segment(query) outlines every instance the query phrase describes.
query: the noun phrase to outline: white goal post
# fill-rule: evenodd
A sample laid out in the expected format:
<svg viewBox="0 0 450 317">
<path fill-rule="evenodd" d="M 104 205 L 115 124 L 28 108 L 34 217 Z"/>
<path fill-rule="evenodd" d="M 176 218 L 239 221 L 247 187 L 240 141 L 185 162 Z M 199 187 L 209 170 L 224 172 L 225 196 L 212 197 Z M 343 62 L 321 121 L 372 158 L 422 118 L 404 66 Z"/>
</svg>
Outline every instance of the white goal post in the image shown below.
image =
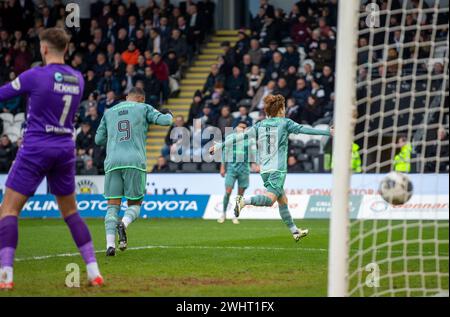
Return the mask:
<svg viewBox="0 0 450 317">
<path fill-rule="evenodd" d="M 361 296 L 448 296 L 449 273 L 448 156 L 449 104 L 449 70 L 448 1 L 427 0 L 339 0 L 334 123 L 335 133 L 333 141 L 333 169 L 328 268 L 328 297 Z M 414 185 L 413 197 L 409 203 L 395 208 L 384 202 L 376 192 L 357 198 L 358 212 L 356 217 L 351 206 L 356 197 L 351 195 L 351 188 L 365 187 L 376 188 L 383 175 L 394 170 L 408 174 Z M 356 149 L 361 161 L 362 174 L 357 177 L 359 184 L 352 183 L 351 161 Z M 372 272 L 376 277 L 371 285 L 367 278 Z"/>
</svg>

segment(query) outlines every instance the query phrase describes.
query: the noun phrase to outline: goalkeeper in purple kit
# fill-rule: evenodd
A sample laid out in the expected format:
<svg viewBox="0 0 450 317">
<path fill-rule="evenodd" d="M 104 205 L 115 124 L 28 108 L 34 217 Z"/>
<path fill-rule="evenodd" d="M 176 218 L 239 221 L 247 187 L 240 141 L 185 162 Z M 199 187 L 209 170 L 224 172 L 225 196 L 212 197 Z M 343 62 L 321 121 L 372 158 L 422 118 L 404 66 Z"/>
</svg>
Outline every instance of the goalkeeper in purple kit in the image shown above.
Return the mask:
<svg viewBox="0 0 450 317">
<path fill-rule="evenodd" d="M 64 57 L 70 39 L 64 30 L 59 28 L 49 28 L 40 34 L 40 50 L 45 66 L 31 69 L 23 73 L 12 82 L 0 88 L 0 102 L 21 95 L 28 94 L 28 104 L 27 125 L 24 135 L 24 141 L 18 152 L 16 159 L 9 172 L 3 201 L 0 210 L 0 289 L 13 289 L 13 264 L 18 241 L 18 217 L 29 197 L 33 195 L 41 182 L 46 176 L 51 193 L 55 196 L 63 217 L 69 228 L 73 238 L 87 267 L 88 279 L 91 286 L 103 285 L 103 279 L 99 271 L 89 230 L 77 211 L 75 195 L 75 145 L 73 139 L 75 116 L 83 94 L 84 80 L 79 72 L 64 64 Z"/>
</svg>

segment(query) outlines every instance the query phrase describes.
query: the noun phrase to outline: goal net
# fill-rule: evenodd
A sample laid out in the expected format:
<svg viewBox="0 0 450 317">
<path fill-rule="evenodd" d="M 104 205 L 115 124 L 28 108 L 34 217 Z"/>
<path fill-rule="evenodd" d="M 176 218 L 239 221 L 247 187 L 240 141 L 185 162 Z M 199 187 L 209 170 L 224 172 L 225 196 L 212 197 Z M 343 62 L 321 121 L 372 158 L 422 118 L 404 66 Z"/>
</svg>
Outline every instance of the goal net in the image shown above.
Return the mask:
<svg viewBox="0 0 450 317">
<path fill-rule="evenodd" d="M 340 11 L 338 32 L 345 32 L 347 38 L 338 37 L 338 59 L 335 120 L 336 130 L 334 153 L 333 208 L 331 221 L 329 291 L 329 296 L 448 296 L 449 271 L 448 136 L 449 123 L 448 48 L 449 43 L 448 26 L 448 1 L 416 0 L 351 1 L 340 1 Z M 382 178 L 390 171 L 398 171 L 407 174 L 414 186 L 414 193 L 410 201 L 400 206 L 392 206 L 383 201 L 376 191 Z M 358 175 L 348 171 L 351 159 L 356 153 L 360 155 L 362 172 Z M 354 189 L 365 189 L 365 195 L 359 200 L 352 195 Z M 360 204 L 358 213 L 345 212 L 350 204 Z"/>
</svg>

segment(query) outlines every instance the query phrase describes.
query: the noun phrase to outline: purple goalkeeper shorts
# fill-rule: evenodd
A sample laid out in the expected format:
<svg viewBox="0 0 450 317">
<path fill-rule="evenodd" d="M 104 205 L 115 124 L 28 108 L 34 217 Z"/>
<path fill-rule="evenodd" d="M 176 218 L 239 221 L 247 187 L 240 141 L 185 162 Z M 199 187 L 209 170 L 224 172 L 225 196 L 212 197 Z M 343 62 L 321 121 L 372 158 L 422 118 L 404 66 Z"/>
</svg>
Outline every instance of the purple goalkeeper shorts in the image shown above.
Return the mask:
<svg viewBox="0 0 450 317">
<path fill-rule="evenodd" d="M 75 193 L 75 167 L 76 161 L 74 148 L 70 146 L 66 147 L 56 148 L 30 147 L 28 146 L 20 149 L 14 162 L 10 170 L 5 186 L 26 196 L 33 196 L 36 190 L 46 176 L 51 194 L 58 196 L 67 196 Z"/>
</svg>

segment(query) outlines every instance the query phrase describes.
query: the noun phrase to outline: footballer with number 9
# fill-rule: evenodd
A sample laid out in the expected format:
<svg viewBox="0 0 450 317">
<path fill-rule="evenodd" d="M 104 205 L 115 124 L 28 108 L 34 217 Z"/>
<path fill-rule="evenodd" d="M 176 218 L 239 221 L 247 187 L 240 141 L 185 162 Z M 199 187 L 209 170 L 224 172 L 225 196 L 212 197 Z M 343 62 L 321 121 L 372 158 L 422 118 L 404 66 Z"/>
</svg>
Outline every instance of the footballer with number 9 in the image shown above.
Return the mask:
<svg viewBox="0 0 450 317">
<path fill-rule="evenodd" d="M 125 101 L 109 109 L 104 115 L 96 134 L 95 141 L 97 145 L 107 145 L 107 156 L 105 162 L 105 183 L 104 194 L 109 203 L 105 219 L 107 249 L 106 256 L 115 256 L 115 240 L 117 231 L 119 238 L 119 249 L 123 251 L 127 248 L 128 241 L 126 231 L 129 225 L 139 217 L 142 202 L 146 189 L 146 167 L 147 163 L 146 156 L 146 141 L 149 124 L 168 126 L 173 123 L 173 115 L 167 110 L 158 111 L 151 106 L 145 103 L 145 94 L 143 89 L 135 87 L 131 89 Z M 128 200 L 128 207 L 121 222 L 118 217 L 123 197 Z"/>
<path fill-rule="evenodd" d="M 84 83 L 82 74 L 65 64 L 64 59 L 70 38 L 62 28 L 49 28 L 40 33 L 40 50 L 45 66 L 34 68 L 24 72 L 12 82 L 0 87 L 0 101 L 8 100 L 20 95 L 28 95 L 28 108 L 27 123 L 23 143 L 11 168 L 6 183 L 6 189 L 0 211 L 0 289 L 13 289 L 13 268 L 15 253 L 18 243 L 18 217 L 29 197 L 33 195 L 40 184 L 46 176 L 51 193 L 55 195 L 59 208 L 86 265 L 90 285 L 98 286 L 103 284 L 103 279 L 99 271 L 90 232 L 78 212 L 75 196 L 75 143 L 73 139 L 75 115 L 83 95 Z"/>
</svg>

